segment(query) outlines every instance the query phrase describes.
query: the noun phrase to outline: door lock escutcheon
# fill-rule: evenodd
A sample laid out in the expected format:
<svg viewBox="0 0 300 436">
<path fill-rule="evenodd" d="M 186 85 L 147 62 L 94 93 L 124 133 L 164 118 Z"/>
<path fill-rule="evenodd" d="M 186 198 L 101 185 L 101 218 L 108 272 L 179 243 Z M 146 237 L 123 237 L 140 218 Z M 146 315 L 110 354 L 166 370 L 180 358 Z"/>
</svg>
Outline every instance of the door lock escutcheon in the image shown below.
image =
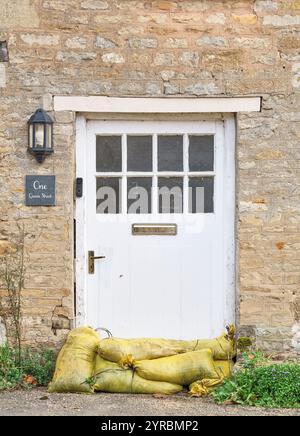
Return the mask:
<svg viewBox="0 0 300 436">
<path fill-rule="evenodd" d="M 95 256 L 95 252 L 93 251 L 89 251 L 88 254 L 88 268 L 89 274 L 94 274 L 95 272 L 95 260 L 98 260 L 105 259 L 105 256 Z"/>
</svg>

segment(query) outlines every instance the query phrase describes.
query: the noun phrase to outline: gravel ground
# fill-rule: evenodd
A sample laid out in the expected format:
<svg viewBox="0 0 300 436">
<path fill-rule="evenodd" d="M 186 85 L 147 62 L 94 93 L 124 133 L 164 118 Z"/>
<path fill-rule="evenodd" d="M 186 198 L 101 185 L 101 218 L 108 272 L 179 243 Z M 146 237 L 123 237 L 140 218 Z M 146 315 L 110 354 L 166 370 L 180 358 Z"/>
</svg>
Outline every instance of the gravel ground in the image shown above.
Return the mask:
<svg viewBox="0 0 300 436">
<path fill-rule="evenodd" d="M 34 389 L 30 391 L 22 391 L 4 392 L 0 393 L 0 416 L 156 416 L 275 416 L 300 416 L 300 410 L 269 410 L 245 407 L 229 406 L 221 406 L 215 405 L 210 399 L 204 399 L 190 398 L 185 394 L 162 398 L 157 398 L 150 396 L 139 395 L 99 394 L 91 395 L 69 394 L 48 394 L 45 389 Z"/>
</svg>

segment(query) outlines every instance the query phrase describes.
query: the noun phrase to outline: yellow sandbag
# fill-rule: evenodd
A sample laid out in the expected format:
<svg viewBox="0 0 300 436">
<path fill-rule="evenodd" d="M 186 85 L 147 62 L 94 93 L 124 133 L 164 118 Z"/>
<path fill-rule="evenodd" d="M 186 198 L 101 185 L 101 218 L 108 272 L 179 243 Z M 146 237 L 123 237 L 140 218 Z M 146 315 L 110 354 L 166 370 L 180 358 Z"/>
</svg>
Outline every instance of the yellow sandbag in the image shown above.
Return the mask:
<svg viewBox="0 0 300 436">
<path fill-rule="evenodd" d="M 199 380 L 193 383 L 189 387 L 189 394 L 194 397 L 201 397 L 209 395 L 212 391 L 222 383 L 224 379 L 231 377 L 234 364 L 232 360 L 218 360 L 214 361 L 215 367 L 219 375 L 219 379 L 213 380 L 215 379 L 209 379 Z"/>
<path fill-rule="evenodd" d="M 193 383 L 189 386 L 189 394 L 193 397 L 203 397 L 209 395 L 215 388 L 221 384 L 223 380 L 221 379 L 202 379 L 204 380 L 200 380 Z"/>
<path fill-rule="evenodd" d="M 104 372 L 96 378 L 94 389 L 97 392 L 121 393 L 140 394 L 161 394 L 170 395 L 178 393 L 183 390 L 182 386 L 169 383 L 146 380 L 140 377 L 131 370 L 118 369 L 120 370 L 111 370 Z"/>
<path fill-rule="evenodd" d="M 112 362 L 106 361 L 97 355 L 94 373 L 94 390 L 98 391 L 114 393 L 150 394 L 165 394 L 170 395 L 182 391 L 182 386 L 172 384 L 163 382 L 159 382 L 146 380 L 138 376 L 134 371 L 122 369 L 118 364 Z"/>
<path fill-rule="evenodd" d="M 234 365 L 232 360 L 227 360 L 223 361 L 221 360 L 217 360 L 214 362 L 217 371 L 220 377 L 224 379 L 229 378 L 230 378 L 232 374 L 233 366 Z"/>
<path fill-rule="evenodd" d="M 77 392 L 92 393 L 93 389 L 88 382 L 88 381 L 93 375 L 95 359 L 100 339 L 99 334 L 90 327 L 80 327 L 69 333 L 66 343 L 61 350 L 57 360 L 55 373 L 53 379 L 48 388 L 48 392 Z"/>
<path fill-rule="evenodd" d="M 104 359 L 118 363 L 122 361 L 127 361 L 129 355 L 134 360 L 149 360 L 163 357 L 167 357 L 188 352 L 206 349 L 211 349 L 214 360 L 229 360 L 236 356 L 234 336 L 235 334 L 235 326 L 229 326 L 226 333 L 217 338 L 208 340 L 200 340 L 187 341 L 179 340 L 157 339 L 124 339 L 112 338 L 101 340 L 99 347 L 99 353 Z"/>
<path fill-rule="evenodd" d="M 127 356 L 132 356 L 132 359 L 137 360 L 147 360 L 171 356 L 187 352 L 188 351 L 193 351 L 196 345 L 196 341 L 187 341 L 159 339 L 127 339 L 129 340 L 114 338 L 107 339 L 104 339 L 100 342 L 99 351 L 100 356 L 107 360 L 118 363 L 127 359 Z"/>
<path fill-rule="evenodd" d="M 104 359 L 101 356 L 97 355 L 96 354 L 94 369 L 94 373 L 93 371 L 94 377 L 95 377 L 103 372 L 105 372 L 109 370 L 115 370 L 122 369 L 118 364 Z"/>
<path fill-rule="evenodd" d="M 219 376 L 215 368 L 211 350 L 210 349 L 186 353 L 175 356 L 161 358 L 153 360 L 136 361 L 134 366 L 139 376 L 149 380 L 163 381 L 180 385 L 185 386 L 189 385 L 197 380 L 204 379 L 219 379 Z"/>
<path fill-rule="evenodd" d="M 226 333 L 217 338 L 209 340 L 196 340 L 195 350 L 209 349 L 212 351 L 214 360 L 231 360 L 235 357 L 236 353 L 235 346 L 235 341 L 229 337 Z"/>
</svg>

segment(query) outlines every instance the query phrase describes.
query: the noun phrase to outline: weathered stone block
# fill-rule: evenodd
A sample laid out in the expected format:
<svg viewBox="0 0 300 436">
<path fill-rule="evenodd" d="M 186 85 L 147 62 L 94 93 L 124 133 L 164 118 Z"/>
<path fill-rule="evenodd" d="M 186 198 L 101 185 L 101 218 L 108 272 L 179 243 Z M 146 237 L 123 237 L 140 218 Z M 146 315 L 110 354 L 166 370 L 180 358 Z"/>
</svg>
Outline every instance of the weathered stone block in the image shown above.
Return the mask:
<svg viewBox="0 0 300 436">
<path fill-rule="evenodd" d="M 124 58 L 121 54 L 117 53 L 107 53 L 102 56 L 102 59 L 104 63 L 113 64 L 121 64 L 125 63 L 125 59 Z"/>
<path fill-rule="evenodd" d="M 250 37 L 237 37 L 232 40 L 232 45 L 233 43 L 234 47 L 241 48 L 245 48 L 249 49 L 250 48 L 255 50 L 258 49 L 264 49 L 268 48 L 272 46 L 272 39 L 270 38 L 261 38 L 254 36 Z"/>
<path fill-rule="evenodd" d="M 253 14 L 238 15 L 234 14 L 233 13 L 232 17 L 234 21 L 240 24 L 245 25 L 254 25 L 257 23 L 258 19 L 257 15 Z"/>
<path fill-rule="evenodd" d="M 66 2 L 63 0 L 45 0 L 44 2 L 43 0 L 42 6 L 43 8 L 56 11 L 65 11 L 67 6 Z"/>
<path fill-rule="evenodd" d="M 70 48 L 71 49 L 85 49 L 87 44 L 87 39 L 83 37 L 75 36 L 77 37 L 68 38 L 65 43 L 66 47 Z"/>
<path fill-rule="evenodd" d="M 193 67 L 198 67 L 200 60 L 200 56 L 198 52 L 183 52 L 179 59 L 179 63 L 186 66 Z"/>
<path fill-rule="evenodd" d="M 22 0 L 14 1 L 0 0 L 0 9 L 1 13 L 0 30 L 3 28 L 35 28 L 39 27 L 39 22 L 40 22 L 36 6 L 36 4 L 30 0 Z"/>
<path fill-rule="evenodd" d="M 177 2 L 170 1 L 164 0 L 158 0 L 152 2 L 152 6 L 154 9 L 155 10 L 156 8 L 160 10 L 167 11 L 173 11 L 177 9 Z"/>
<path fill-rule="evenodd" d="M 202 2 L 189 1 L 185 2 L 181 2 L 178 4 L 178 8 L 183 11 L 190 12 L 204 12 L 208 10 L 211 6 L 209 3 L 205 2 Z"/>
<path fill-rule="evenodd" d="M 15 252 L 15 245 L 12 243 L 8 241 L 4 240 L 0 240 L 0 255 L 8 254 L 11 253 Z"/>
<path fill-rule="evenodd" d="M 105 10 L 109 9 L 109 4 L 107 1 L 95 0 L 85 0 L 80 3 L 82 9 L 101 10 Z"/>
<path fill-rule="evenodd" d="M 153 38 L 139 38 L 133 37 L 135 38 L 129 38 L 129 42 L 128 40 L 129 46 L 130 48 L 139 49 L 156 48 L 158 45 L 157 39 Z"/>
<path fill-rule="evenodd" d="M 5 65 L 1 64 L 0 65 L 0 88 L 5 88 L 6 86 L 6 69 Z"/>
<path fill-rule="evenodd" d="M 300 63 L 295 63 L 292 67 L 293 76 L 292 79 L 292 84 L 294 88 L 299 89 L 300 87 Z"/>
<path fill-rule="evenodd" d="M 298 0 L 294 1 L 290 2 L 292 3 L 288 3 L 283 7 L 286 9 L 295 10 L 299 10 L 300 8 L 300 1 Z"/>
<path fill-rule="evenodd" d="M 119 85 L 117 89 L 121 96 L 122 95 L 138 95 L 144 93 L 144 89 L 143 84 L 137 82 L 133 82 L 131 81 L 129 82 L 124 82 L 120 84 Z"/>
<path fill-rule="evenodd" d="M 165 42 L 164 40 L 163 47 L 167 48 L 171 48 L 175 49 L 180 48 L 187 48 L 188 46 L 188 40 L 184 38 L 167 38 Z"/>
<path fill-rule="evenodd" d="M 62 317 L 58 317 L 60 318 L 53 318 L 52 323 L 52 330 L 56 335 L 56 330 L 69 330 L 71 327 L 71 322 L 69 319 Z"/>
<path fill-rule="evenodd" d="M 97 36 L 95 46 L 104 49 L 112 49 L 117 47 L 117 44 L 113 41 L 104 37 L 100 36 Z"/>
<path fill-rule="evenodd" d="M 93 60 L 97 58 L 97 54 L 92 52 L 84 52 L 80 53 L 71 51 L 59 51 L 56 56 L 56 60 L 63 62 L 72 62 L 70 63 L 76 62 L 80 63 L 80 61 L 89 61 Z"/>
<path fill-rule="evenodd" d="M 160 72 L 162 80 L 164 81 L 168 81 L 174 78 L 176 75 L 175 71 L 165 70 L 165 71 Z"/>
<path fill-rule="evenodd" d="M 289 34 L 285 34 L 280 38 L 278 43 L 281 50 L 288 50 L 299 49 L 300 47 L 300 33 L 295 34 L 291 33 Z"/>
<path fill-rule="evenodd" d="M 157 94 L 157 96 L 162 94 L 162 88 L 160 83 L 159 82 L 157 83 L 150 82 L 146 84 L 146 88 L 145 90 L 147 95 L 151 95 L 156 96 Z"/>
<path fill-rule="evenodd" d="M 6 346 L 7 339 L 6 334 L 6 330 L 4 325 L 1 321 L 1 317 L 0 320 L 0 347 L 4 346 L 5 344 Z"/>
<path fill-rule="evenodd" d="M 213 82 L 207 82 L 203 81 L 201 82 L 186 86 L 183 91 L 189 95 L 197 95 L 195 96 L 206 95 L 217 94 L 221 92 L 221 91 L 217 83 Z"/>
<path fill-rule="evenodd" d="M 271 0 L 257 0 L 256 2 L 255 0 L 254 8 L 255 12 L 270 12 L 277 11 L 279 7 L 279 3 L 278 5 L 277 1 Z"/>
<path fill-rule="evenodd" d="M 175 55 L 172 53 L 158 53 L 157 55 L 156 53 L 154 60 L 154 64 L 160 66 L 171 66 L 175 64 L 176 63 L 175 59 L 176 61 Z"/>
<path fill-rule="evenodd" d="M 206 35 L 197 40 L 197 45 L 200 46 L 219 47 L 225 47 L 227 44 L 226 40 L 224 37 L 220 36 L 210 36 Z"/>
<path fill-rule="evenodd" d="M 294 324 L 292 328 L 292 336 L 291 345 L 293 349 L 294 350 L 299 353 L 300 353 L 300 322 L 298 322 Z"/>
<path fill-rule="evenodd" d="M 33 45 L 36 46 L 53 46 L 58 45 L 59 41 L 59 35 L 55 35 L 35 34 L 22 34 L 20 37 L 25 43 L 31 46 Z"/>
<path fill-rule="evenodd" d="M 206 21 L 210 24 L 215 24 L 224 25 L 226 22 L 226 17 L 224 13 L 217 13 L 213 15 L 211 15 L 209 16 Z"/>
<path fill-rule="evenodd" d="M 278 15 L 267 15 L 269 16 L 265 16 L 263 20 L 263 24 L 267 26 L 281 27 L 294 26 L 299 26 L 300 24 L 300 16 L 298 15 L 292 16 L 294 15 L 286 15 L 282 16 Z"/>
<path fill-rule="evenodd" d="M 53 96 L 49 93 L 45 93 L 40 99 L 41 103 L 40 106 L 46 111 L 52 111 L 53 109 Z"/>
<path fill-rule="evenodd" d="M 169 95 L 175 95 L 180 94 L 180 86 L 179 84 L 171 83 L 165 83 L 164 86 L 164 94 Z"/>
</svg>

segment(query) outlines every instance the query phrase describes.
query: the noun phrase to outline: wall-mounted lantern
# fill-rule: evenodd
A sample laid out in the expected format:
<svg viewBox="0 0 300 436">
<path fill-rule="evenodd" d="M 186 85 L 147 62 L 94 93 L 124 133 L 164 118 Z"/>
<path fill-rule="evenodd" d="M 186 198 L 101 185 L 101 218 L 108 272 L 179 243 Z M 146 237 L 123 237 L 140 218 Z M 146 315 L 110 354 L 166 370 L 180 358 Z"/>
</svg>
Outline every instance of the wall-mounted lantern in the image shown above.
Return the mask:
<svg viewBox="0 0 300 436">
<path fill-rule="evenodd" d="M 38 109 L 31 117 L 28 122 L 28 151 L 35 156 L 37 161 L 40 163 L 44 162 L 46 156 L 51 154 L 54 152 L 53 145 L 53 124 L 54 122 L 50 116 L 42 109 Z"/>
</svg>

